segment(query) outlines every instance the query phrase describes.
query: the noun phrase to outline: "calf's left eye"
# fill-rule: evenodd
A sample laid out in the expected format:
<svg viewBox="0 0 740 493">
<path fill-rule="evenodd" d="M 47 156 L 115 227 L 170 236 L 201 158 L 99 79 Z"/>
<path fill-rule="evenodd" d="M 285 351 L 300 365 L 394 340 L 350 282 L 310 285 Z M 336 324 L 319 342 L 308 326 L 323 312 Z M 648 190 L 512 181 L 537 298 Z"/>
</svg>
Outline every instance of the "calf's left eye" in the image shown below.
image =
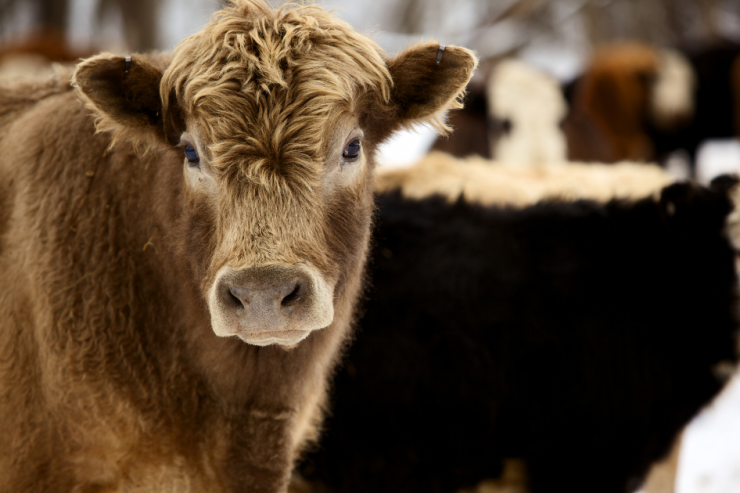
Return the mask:
<svg viewBox="0 0 740 493">
<path fill-rule="evenodd" d="M 342 156 L 345 161 L 352 161 L 356 160 L 359 156 L 361 145 L 359 140 L 353 140 L 348 144 L 343 152 Z"/>
</svg>

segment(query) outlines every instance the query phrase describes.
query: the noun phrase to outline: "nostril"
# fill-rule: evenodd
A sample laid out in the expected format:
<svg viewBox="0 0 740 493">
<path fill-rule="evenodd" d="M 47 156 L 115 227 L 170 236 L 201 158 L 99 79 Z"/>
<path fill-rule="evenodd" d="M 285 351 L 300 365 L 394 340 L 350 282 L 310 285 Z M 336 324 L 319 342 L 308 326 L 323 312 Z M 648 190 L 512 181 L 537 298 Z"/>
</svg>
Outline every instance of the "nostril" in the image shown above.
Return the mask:
<svg viewBox="0 0 740 493">
<path fill-rule="evenodd" d="M 232 287 L 231 286 L 228 290 L 228 296 L 226 297 L 234 306 L 238 308 L 242 308 L 244 307 L 244 303 L 240 298 L 235 291 L 236 288 Z"/>
<path fill-rule="evenodd" d="M 299 299 L 300 288 L 300 284 L 296 283 L 294 288 L 288 295 L 284 297 L 281 303 L 282 306 L 289 306 L 294 303 Z"/>
</svg>

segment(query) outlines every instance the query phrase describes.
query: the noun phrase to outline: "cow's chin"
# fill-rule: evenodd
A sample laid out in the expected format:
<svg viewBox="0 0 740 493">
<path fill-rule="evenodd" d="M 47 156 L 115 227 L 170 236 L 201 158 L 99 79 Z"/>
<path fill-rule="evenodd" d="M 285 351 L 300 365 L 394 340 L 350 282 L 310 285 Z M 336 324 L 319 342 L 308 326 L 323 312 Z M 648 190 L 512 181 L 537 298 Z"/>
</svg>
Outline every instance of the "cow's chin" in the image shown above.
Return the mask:
<svg viewBox="0 0 740 493">
<path fill-rule="evenodd" d="M 241 333 L 237 334 L 238 338 L 249 344 L 257 346 L 263 346 L 276 345 L 292 347 L 296 345 L 309 336 L 312 331 L 306 330 L 273 330 L 275 331 L 253 332 Z"/>
</svg>

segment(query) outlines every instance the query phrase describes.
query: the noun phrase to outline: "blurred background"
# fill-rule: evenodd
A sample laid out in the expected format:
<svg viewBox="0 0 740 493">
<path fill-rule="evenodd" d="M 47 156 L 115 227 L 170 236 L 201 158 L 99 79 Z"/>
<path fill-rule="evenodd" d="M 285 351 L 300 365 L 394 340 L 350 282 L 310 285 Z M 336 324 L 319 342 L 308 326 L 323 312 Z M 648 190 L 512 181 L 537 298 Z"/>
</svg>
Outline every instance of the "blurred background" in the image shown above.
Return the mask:
<svg viewBox="0 0 740 493">
<path fill-rule="evenodd" d="M 396 51 L 410 39 L 432 36 L 444 43 L 462 45 L 475 50 L 483 60 L 506 55 L 515 55 L 544 68 L 563 81 L 575 76 L 592 50 L 601 44 L 616 40 L 635 40 L 662 46 L 686 47 L 707 45 L 720 40 L 740 40 L 740 3 L 734 0 L 460 0 L 325 0 L 319 3 L 327 9 L 338 9 L 337 15 L 364 32 L 376 32 L 378 42 L 388 51 Z M 5 48 L 18 45 L 39 35 L 59 37 L 71 52 L 85 53 L 102 49 L 126 51 L 168 50 L 208 21 L 211 14 L 224 3 L 216 0 L 3 0 L 0 4 L 0 40 Z"/>
<path fill-rule="evenodd" d="M 397 52 L 414 40 L 434 38 L 443 44 L 461 45 L 476 50 L 482 62 L 474 83 L 482 87 L 503 58 L 513 58 L 538 71 L 558 85 L 567 104 L 577 104 L 577 82 L 594 62 L 594 53 L 617 42 L 631 41 L 656 50 L 669 48 L 684 54 L 698 67 L 692 56 L 723 47 L 733 50 L 740 48 L 740 0 L 326 0 L 317 2 L 364 33 L 370 33 L 388 53 Z M 179 40 L 200 29 L 223 3 L 216 0 L 0 0 L 0 72 L 16 78 L 48 66 L 49 62 L 70 62 L 103 50 L 122 54 L 151 50 L 172 50 Z M 696 419 L 685 436 L 679 463 L 677 492 L 740 492 L 740 386 L 735 382 L 717 402 Z M 705 182 L 720 173 L 740 170 L 740 86 L 736 87 L 736 101 L 723 101 L 730 116 L 733 104 L 737 107 L 735 131 L 708 132 L 697 138 L 697 149 L 669 149 L 666 153 L 657 152 L 662 144 L 653 138 L 655 129 L 646 130 L 654 145 L 651 153 L 627 157 L 662 163 L 680 175 L 693 176 Z M 401 134 L 383 148 L 379 161 L 382 166 L 409 165 L 429 150 L 437 138 L 429 128 Z M 510 132 L 511 120 L 501 120 L 496 131 Z M 469 104 L 475 106 L 476 88 L 471 86 Z M 483 117 L 483 125 L 491 126 L 491 116 Z M 596 160 L 583 153 L 580 160 Z M 710 113 L 709 120 L 721 118 Z M 740 74 L 740 60 L 735 70 Z"/>
<path fill-rule="evenodd" d="M 482 61 L 478 79 L 486 78 L 498 61 L 506 57 L 514 57 L 552 77 L 565 88 L 585 70 L 595 49 L 617 41 L 639 42 L 648 46 L 696 52 L 724 44 L 740 46 L 740 3 L 736 0 L 459 0 L 319 0 L 323 7 L 337 10 L 336 14 L 364 33 L 372 33 L 380 45 L 389 53 L 397 52 L 413 40 L 434 38 L 445 44 L 456 44 L 474 49 Z M 0 72 L 23 73 L 33 66 L 49 61 L 70 61 L 104 50 L 122 54 L 150 50 L 172 50 L 179 40 L 198 30 L 222 4 L 225 0 L 0 0 Z M 738 168 L 740 149 L 735 140 L 723 137 L 723 141 L 700 146 L 689 152 L 698 165 L 696 175 L 705 182 L 718 173 Z M 384 149 L 382 162 L 388 165 L 403 165 L 414 161 L 431 146 L 436 135 L 422 128 L 417 134 L 400 136 Z M 570 154 L 570 158 L 589 161 L 608 160 L 598 152 L 594 154 Z M 691 166 L 680 164 L 678 174 L 691 174 Z M 645 161 L 666 160 L 668 156 L 647 155 Z"/>
</svg>

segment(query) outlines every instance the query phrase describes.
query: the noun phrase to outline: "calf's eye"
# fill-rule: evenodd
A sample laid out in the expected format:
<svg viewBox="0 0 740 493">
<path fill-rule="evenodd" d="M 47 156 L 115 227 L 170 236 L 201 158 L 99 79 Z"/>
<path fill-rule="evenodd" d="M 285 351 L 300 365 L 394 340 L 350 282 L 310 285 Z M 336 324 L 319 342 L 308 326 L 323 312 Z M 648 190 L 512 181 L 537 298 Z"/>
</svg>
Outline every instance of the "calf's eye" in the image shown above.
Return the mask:
<svg viewBox="0 0 740 493">
<path fill-rule="evenodd" d="M 352 161 L 356 160 L 359 156 L 361 145 L 359 140 L 353 140 L 348 144 L 343 152 L 342 156 L 345 161 Z"/>
<path fill-rule="evenodd" d="M 186 157 L 188 161 L 191 166 L 197 166 L 199 162 L 199 157 L 197 151 L 189 144 L 184 147 L 184 152 Z"/>
</svg>

